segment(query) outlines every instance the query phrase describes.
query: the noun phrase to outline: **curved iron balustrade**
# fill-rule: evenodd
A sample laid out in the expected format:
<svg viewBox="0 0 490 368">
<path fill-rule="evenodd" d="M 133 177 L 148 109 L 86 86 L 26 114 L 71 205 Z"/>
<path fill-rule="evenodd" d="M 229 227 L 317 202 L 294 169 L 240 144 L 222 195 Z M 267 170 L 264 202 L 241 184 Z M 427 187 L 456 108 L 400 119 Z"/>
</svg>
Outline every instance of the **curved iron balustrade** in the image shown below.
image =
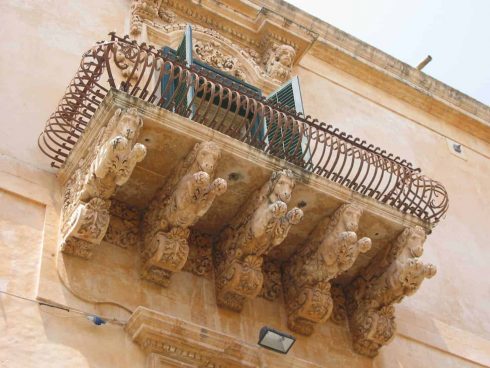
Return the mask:
<svg viewBox="0 0 490 368">
<path fill-rule="evenodd" d="M 39 138 L 39 146 L 43 153 L 52 159 L 52 166 L 58 168 L 63 164 L 101 102 L 111 88 L 116 88 L 155 105 L 172 111 L 255 147 L 269 154 L 286 160 L 301 167 L 308 172 L 314 173 L 393 207 L 404 213 L 412 214 L 430 224 L 436 224 L 448 210 L 448 195 L 442 184 L 423 175 L 408 162 L 333 127 L 310 117 L 298 114 L 281 105 L 271 103 L 252 95 L 238 85 L 230 85 L 200 70 L 190 69 L 178 61 L 166 59 L 152 46 L 129 40 L 128 36 L 121 38 L 111 33 L 111 41 L 98 43 L 83 55 L 78 71 L 68 87 L 56 110 L 51 116 Z M 169 82 L 160 97 L 158 82 L 165 76 Z M 190 102 L 185 97 L 190 88 L 194 88 L 194 96 Z"/>
</svg>

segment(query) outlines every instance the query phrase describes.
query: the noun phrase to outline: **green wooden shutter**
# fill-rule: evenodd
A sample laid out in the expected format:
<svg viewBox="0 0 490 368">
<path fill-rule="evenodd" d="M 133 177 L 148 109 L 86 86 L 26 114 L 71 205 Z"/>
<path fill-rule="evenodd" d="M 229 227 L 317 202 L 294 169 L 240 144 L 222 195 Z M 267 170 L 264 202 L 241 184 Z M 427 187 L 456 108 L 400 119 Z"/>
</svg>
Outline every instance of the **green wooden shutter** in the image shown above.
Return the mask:
<svg viewBox="0 0 490 368">
<path fill-rule="evenodd" d="M 174 54 L 174 56 L 181 61 L 185 61 L 185 64 L 189 67 L 193 64 L 192 55 L 192 29 L 190 25 L 187 25 L 184 32 L 182 40 Z M 175 106 L 181 105 L 185 110 L 192 101 L 194 94 L 194 87 L 188 88 L 184 85 L 181 85 L 176 92 L 175 101 Z M 170 98 L 178 84 L 178 80 L 174 80 L 173 85 L 168 90 L 167 96 L 164 97 Z M 169 80 L 169 76 L 163 76 L 161 89 L 163 93 Z M 168 55 L 172 50 L 167 47 L 162 50 L 163 53 Z M 183 98 L 186 101 L 182 102 Z M 191 110 L 194 110 L 191 105 Z"/>
<path fill-rule="evenodd" d="M 267 134 L 268 142 L 271 147 L 271 153 L 275 154 L 287 159 L 295 161 L 303 157 L 303 154 L 307 148 L 305 144 L 303 144 L 300 132 L 297 126 L 292 126 L 282 127 L 280 132 L 277 131 L 278 127 L 276 121 L 267 122 L 268 128 Z M 267 101 L 278 103 L 291 109 L 299 113 L 304 113 L 300 87 L 298 77 L 295 76 L 267 97 Z M 298 144 L 301 146 L 297 148 Z"/>
</svg>

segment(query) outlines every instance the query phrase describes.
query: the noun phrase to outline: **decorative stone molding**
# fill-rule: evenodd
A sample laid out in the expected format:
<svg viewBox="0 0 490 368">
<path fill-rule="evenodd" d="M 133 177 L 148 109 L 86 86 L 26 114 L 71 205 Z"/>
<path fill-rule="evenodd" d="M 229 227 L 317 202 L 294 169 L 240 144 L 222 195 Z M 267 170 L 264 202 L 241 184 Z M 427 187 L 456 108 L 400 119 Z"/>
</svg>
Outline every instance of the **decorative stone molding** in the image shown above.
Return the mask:
<svg viewBox="0 0 490 368">
<path fill-rule="evenodd" d="M 264 279 L 262 269 L 263 257 L 273 248 L 279 245 L 286 237 L 292 225 L 299 223 L 303 216 L 302 210 L 296 207 L 287 212 L 287 204 L 290 200 L 292 191 L 295 185 L 295 180 L 291 170 L 281 170 L 273 173 L 269 181 L 251 197 L 243 211 L 237 214 L 230 225 L 222 231 L 222 235 L 215 249 L 214 258 L 216 273 L 216 292 L 218 305 L 236 311 L 241 311 L 245 300 L 255 298 L 261 291 Z"/>
<path fill-rule="evenodd" d="M 315 324 L 325 322 L 330 316 L 333 306 L 330 281 L 348 269 L 353 265 L 359 254 L 367 252 L 371 246 L 371 240 L 367 238 L 357 239 L 357 229 L 362 212 L 361 208 L 353 204 L 344 204 L 334 214 L 321 222 L 312 233 L 304 247 L 295 253 L 284 266 L 282 275 L 286 307 L 288 314 L 288 326 L 291 330 L 306 335 L 311 335 Z"/>
<path fill-rule="evenodd" d="M 354 350 L 360 354 L 372 357 L 376 356 L 380 348 L 391 341 L 396 330 L 396 326 L 394 314 L 394 304 L 398 303 L 406 296 L 413 295 L 420 286 L 424 279 L 433 277 L 436 273 L 435 265 L 422 263 L 417 259 L 423 254 L 423 244 L 426 238 L 424 230 L 419 227 L 405 229 L 390 248 L 372 261 L 360 275 L 347 288 L 347 303 L 349 319 L 349 324 L 353 341 Z"/>
<path fill-rule="evenodd" d="M 144 159 L 146 152 L 146 147 L 140 143 L 135 143 L 143 123 L 136 109 L 129 109 L 124 112 L 119 108 L 106 126 L 101 132 L 93 151 L 87 153 L 85 159 L 80 162 L 78 169 L 68 182 L 64 194 L 62 236 L 61 250 L 66 253 L 75 255 L 85 258 L 90 258 L 94 247 L 100 243 L 106 234 L 110 220 L 109 208 L 111 207 L 111 198 L 118 187 L 124 185 L 131 175 L 136 164 Z"/>
<path fill-rule="evenodd" d="M 213 179 L 220 156 L 220 149 L 214 142 L 203 142 L 195 145 L 184 161 L 173 172 L 164 186 L 160 189 L 151 202 L 144 216 L 143 225 L 144 243 L 142 253 L 144 264 L 142 276 L 167 287 L 170 280 L 171 273 L 180 271 L 185 265 L 189 251 L 189 247 L 187 242 L 189 235 L 189 227 L 193 225 L 208 211 L 216 197 L 223 194 L 227 188 L 227 182 L 222 178 Z"/>
<path fill-rule="evenodd" d="M 206 12 L 202 11 L 207 5 L 197 5 L 193 2 L 168 0 L 158 1 L 134 0 L 131 9 L 131 29 L 130 33 L 134 36 L 139 36 L 142 32 L 143 23 L 147 24 L 152 30 L 142 41 L 163 44 L 174 44 L 175 38 L 167 36 L 183 29 L 191 22 L 194 32 L 194 50 L 195 56 L 203 61 L 236 77 L 258 86 L 268 93 L 277 88 L 278 82 L 283 82 L 290 78 L 293 64 L 297 63 L 297 56 L 305 51 L 312 40 L 318 36 L 308 32 L 304 32 L 306 28 L 293 26 L 290 21 L 287 28 L 283 26 L 284 19 L 273 14 L 262 13 L 261 17 L 270 20 L 265 23 L 256 24 L 257 29 L 252 30 L 248 27 L 246 32 L 241 32 L 237 29 L 229 28 L 228 21 L 223 22 L 220 18 L 220 13 Z M 165 36 L 150 37 L 155 33 L 164 32 Z M 161 2 L 157 11 L 154 10 L 156 2 Z M 271 22 L 272 18 L 279 23 Z M 204 34 L 211 37 L 200 37 Z"/>
<path fill-rule="evenodd" d="M 159 9 L 161 0 L 132 0 L 130 12 L 131 12 L 130 23 L 130 34 L 134 36 L 141 34 L 143 21 L 146 20 L 150 21 L 159 15 Z"/>
<path fill-rule="evenodd" d="M 126 331 L 134 342 L 138 344 L 148 354 L 156 354 L 160 357 L 150 358 L 154 367 L 167 367 L 177 363 L 176 367 L 240 368 L 247 367 L 253 368 L 260 366 L 257 348 L 249 346 L 234 338 L 196 325 L 165 314 L 152 311 L 140 306 L 132 315 L 126 326 Z"/>
</svg>

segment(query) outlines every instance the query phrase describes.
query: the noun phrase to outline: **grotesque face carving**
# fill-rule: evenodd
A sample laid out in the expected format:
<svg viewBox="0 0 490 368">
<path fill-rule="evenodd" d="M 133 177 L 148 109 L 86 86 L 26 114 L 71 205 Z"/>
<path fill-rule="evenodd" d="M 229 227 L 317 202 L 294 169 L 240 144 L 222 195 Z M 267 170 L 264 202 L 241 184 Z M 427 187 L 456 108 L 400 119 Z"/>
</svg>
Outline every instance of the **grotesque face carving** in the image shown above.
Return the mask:
<svg viewBox="0 0 490 368">
<path fill-rule="evenodd" d="M 342 218 L 341 221 L 342 221 L 344 225 L 345 231 L 351 231 L 356 232 L 358 228 L 359 221 L 362 214 L 362 210 L 360 207 L 351 204 L 346 206 L 342 214 Z"/>
<path fill-rule="evenodd" d="M 295 53 L 295 49 L 290 46 L 286 45 L 282 45 L 277 48 L 276 53 L 276 61 L 283 65 L 285 67 L 290 68 L 292 65 Z"/>
<path fill-rule="evenodd" d="M 284 171 L 274 173 L 271 179 L 273 183 L 273 189 L 269 199 L 273 202 L 280 200 L 286 203 L 290 202 L 291 196 L 292 191 L 295 185 L 295 181 L 292 172 L 289 170 L 282 170 Z"/>
<path fill-rule="evenodd" d="M 423 244 L 426 238 L 425 232 L 422 228 L 417 226 L 409 232 L 407 240 L 406 247 L 409 251 L 412 257 L 418 257 L 422 256 L 423 252 Z"/>
<path fill-rule="evenodd" d="M 203 142 L 197 146 L 196 162 L 201 170 L 211 175 L 214 173 L 215 168 L 220 156 L 220 152 L 219 148 L 215 143 L 211 142 Z"/>
</svg>

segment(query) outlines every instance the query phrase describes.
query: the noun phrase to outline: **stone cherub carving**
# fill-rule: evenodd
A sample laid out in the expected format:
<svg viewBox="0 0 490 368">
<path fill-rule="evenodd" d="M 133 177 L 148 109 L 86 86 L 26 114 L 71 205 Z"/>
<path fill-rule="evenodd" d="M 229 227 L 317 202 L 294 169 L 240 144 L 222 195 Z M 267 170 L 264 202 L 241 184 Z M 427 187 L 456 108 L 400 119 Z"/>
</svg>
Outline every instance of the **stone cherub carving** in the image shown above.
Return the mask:
<svg viewBox="0 0 490 368">
<path fill-rule="evenodd" d="M 301 334 L 310 335 L 313 331 L 314 324 L 326 321 L 329 317 L 333 307 L 329 281 L 341 274 L 352 266 L 360 253 L 366 253 L 371 247 L 371 240 L 367 237 L 358 240 L 356 234 L 362 211 L 359 207 L 353 204 L 344 204 L 336 211 L 333 216 L 322 221 L 311 234 L 306 245 L 293 255 L 283 268 L 283 284 L 288 317 L 288 327 L 292 330 Z"/>
<path fill-rule="evenodd" d="M 218 305 L 237 311 L 240 311 L 246 298 L 254 298 L 261 292 L 263 281 L 262 265 L 264 256 L 273 248 L 281 244 L 286 237 L 292 225 L 299 223 L 303 216 L 302 210 L 296 207 L 287 212 L 287 204 L 290 200 L 292 191 L 295 185 L 295 180 L 291 170 L 281 170 L 273 173 L 269 181 L 253 195 L 246 208 L 237 215 L 229 226 L 223 231 L 221 239 L 215 249 L 214 258 L 216 269 L 216 288 Z"/>
<path fill-rule="evenodd" d="M 100 136 L 88 165 L 77 170 L 69 182 L 65 194 L 64 214 L 65 222 L 62 227 L 63 239 L 61 246 L 63 252 L 72 254 L 89 259 L 95 246 L 100 243 L 106 232 L 110 221 L 109 209 L 111 204 L 110 199 L 115 192 L 117 187 L 125 184 L 131 175 L 137 163 L 143 160 L 146 154 L 146 147 L 140 143 L 135 143 L 143 122 L 136 109 L 129 109 L 125 111 L 118 109 Z"/>
<path fill-rule="evenodd" d="M 405 229 L 398 237 L 392 246 L 384 253 L 374 259 L 351 285 L 346 289 L 347 303 L 347 309 L 349 317 L 349 326 L 352 334 L 354 350 L 359 353 L 371 357 L 376 355 L 381 347 L 391 341 L 396 329 L 394 314 L 394 304 L 399 302 L 406 296 L 412 295 L 420 286 L 424 279 L 433 277 L 436 273 L 436 268 L 431 264 L 424 264 L 417 259 L 423 254 L 423 244 L 426 238 L 424 230 L 419 227 Z"/>
<path fill-rule="evenodd" d="M 213 179 L 221 153 L 219 147 L 213 142 L 197 143 L 184 161 L 174 172 L 152 201 L 145 215 L 143 228 L 144 234 L 144 242 L 143 257 L 146 262 L 143 273 L 144 277 L 167 287 L 172 272 L 177 272 L 183 267 L 187 259 L 189 249 L 187 242 L 189 234 L 189 227 L 195 224 L 209 209 L 216 197 L 223 194 L 227 188 L 227 182 L 220 178 Z"/>
<path fill-rule="evenodd" d="M 288 45 L 283 44 L 278 46 L 273 46 L 266 60 L 265 67 L 266 72 L 271 78 L 276 79 L 283 82 L 290 78 L 291 73 L 294 60 L 296 52 L 294 48 Z"/>
</svg>

